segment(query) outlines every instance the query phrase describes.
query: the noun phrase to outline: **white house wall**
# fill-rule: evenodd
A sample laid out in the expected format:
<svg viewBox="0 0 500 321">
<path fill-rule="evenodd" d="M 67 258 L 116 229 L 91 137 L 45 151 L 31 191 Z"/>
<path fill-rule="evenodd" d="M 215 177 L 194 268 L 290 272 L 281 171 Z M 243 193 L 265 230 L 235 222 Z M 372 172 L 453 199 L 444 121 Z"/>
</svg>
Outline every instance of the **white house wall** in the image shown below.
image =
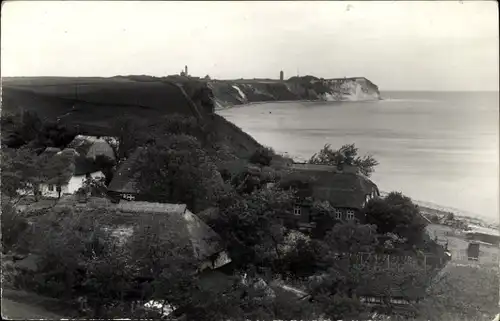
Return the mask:
<svg viewBox="0 0 500 321">
<path fill-rule="evenodd" d="M 80 175 L 76 176 L 72 176 L 68 184 L 68 188 L 66 193 L 71 194 L 73 194 L 83 186 L 83 182 L 85 181 L 86 177 L 85 175 Z M 104 174 L 100 171 L 92 173 L 89 175 L 94 179 L 103 178 Z"/>
</svg>

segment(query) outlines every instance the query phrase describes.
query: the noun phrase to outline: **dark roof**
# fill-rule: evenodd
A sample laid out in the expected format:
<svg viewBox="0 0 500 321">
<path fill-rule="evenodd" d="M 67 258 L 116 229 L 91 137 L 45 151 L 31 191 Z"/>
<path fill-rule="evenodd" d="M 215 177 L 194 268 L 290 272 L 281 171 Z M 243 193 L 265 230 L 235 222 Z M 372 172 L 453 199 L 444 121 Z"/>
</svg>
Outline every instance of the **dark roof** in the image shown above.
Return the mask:
<svg viewBox="0 0 500 321">
<path fill-rule="evenodd" d="M 93 173 L 98 171 L 101 170 L 93 160 L 85 157 L 80 154 L 81 155 L 75 157 L 75 166 L 74 175 L 84 175 L 88 173 Z"/>
<path fill-rule="evenodd" d="M 114 154 L 112 148 L 102 137 L 78 135 L 68 144 L 67 148 L 72 148 L 76 150 L 82 157 L 91 157 L 101 155 L 114 159 Z M 112 139 L 114 138 L 108 137 Z"/>
<path fill-rule="evenodd" d="M 223 250 L 220 236 L 216 233 L 198 217 L 187 209 L 186 205 L 182 204 L 175 204 L 129 201 L 122 201 L 118 203 L 113 203 L 109 199 L 93 197 L 83 203 L 79 202 L 77 196 L 71 195 L 62 198 L 54 208 L 54 210 L 77 209 L 88 211 L 91 216 L 93 209 L 106 209 L 106 215 L 97 215 L 96 220 L 116 230 L 127 228 L 134 228 L 142 222 L 150 222 L 161 228 L 162 233 L 165 232 L 164 236 L 170 239 L 174 236 L 179 246 L 191 245 L 193 249 L 193 253 L 197 258 L 202 259 L 206 258 Z"/>
<path fill-rule="evenodd" d="M 113 178 L 108 187 L 109 192 L 110 191 L 122 193 L 138 193 L 135 165 L 138 160 L 142 154 L 146 149 L 142 147 L 138 147 L 119 167 L 113 176 Z"/>
<path fill-rule="evenodd" d="M 67 162 L 68 169 L 66 181 L 69 181 L 73 175 L 84 175 L 88 173 L 93 173 L 101 170 L 93 160 L 86 157 L 81 154 L 76 150 L 72 148 L 66 148 L 62 151 L 57 148 L 48 147 L 41 153 L 41 157 L 45 158 L 47 167 L 51 165 L 53 161 L 56 161 L 59 157 L 62 161 Z"/>
<path fill-rule="evenodd" d="M 45 175 L 51 175 L 51 171 L 50 169 L 54 162 L 62 162 L 64 166 L 67 170 L 64 171 L 65 177 L 61 180 L 67 182 L 70 180 L 75 169 L 74 158 L 70 151 L 65 150 L 61 152 L 59 148 L 48 147 L 42 152 L 40 156 L 43 157 L 44 165 L 41 170 L 47 174 Z M 51 184 L 55 177 L 48 177 L 47 183 Z"/>
<path fill-rule="evenodd" d="M 362 208 L 367 196 L 374 192 L 378 195 L 378 188 L 371 180 L 361 174 L 337 172 L 327 168 L 309 169 L 293 168 L 288 178 L 307 179 L 311 188 L 312 197 L 319 200 L 326 200 L 330 202 L 332 206 L 343 208 L 354 208 L 358 209 Z"/>
</svg>

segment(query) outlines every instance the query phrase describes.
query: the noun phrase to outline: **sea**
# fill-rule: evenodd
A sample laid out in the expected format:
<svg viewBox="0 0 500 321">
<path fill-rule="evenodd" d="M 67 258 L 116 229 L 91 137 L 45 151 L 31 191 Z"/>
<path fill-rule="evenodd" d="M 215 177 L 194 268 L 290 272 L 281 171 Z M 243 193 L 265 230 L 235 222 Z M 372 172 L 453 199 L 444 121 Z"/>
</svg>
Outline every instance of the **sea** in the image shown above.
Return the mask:
<svg viewBox="0 0 500 321">
<path fill-rule="evenodd" d="M 345 144 L 354 143 L 359 149 L 359 155 L 372 154 L 380 162 L 371 178 L 383 192 L 399 191 L 415 200 L 454 211 L 458 214 L 481 218 L 496 224 L 499 220 L 499 92 L 381 92 L 382 100 L 376 101 L 322 102 L 273 102 L 245 105 L 217 111 L 221 115 L 241 128 L 262 144 L 299 161 L 306 161 L 326 144 L 338 148 Z"/>
</svg>

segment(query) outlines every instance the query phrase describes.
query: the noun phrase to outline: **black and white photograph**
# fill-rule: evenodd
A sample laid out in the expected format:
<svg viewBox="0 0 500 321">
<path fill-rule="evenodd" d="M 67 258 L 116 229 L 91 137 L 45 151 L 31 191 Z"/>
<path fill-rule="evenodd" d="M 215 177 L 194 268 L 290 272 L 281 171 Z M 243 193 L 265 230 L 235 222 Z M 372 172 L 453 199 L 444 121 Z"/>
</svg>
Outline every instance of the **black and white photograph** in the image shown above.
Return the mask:
<svg viewBox="0 0 500 321">
<path fill-rule="evenodd" d="M 1 315 L 6 320 L 68 320 L 283 321 L 396 321 L 500 321 L 499 4 L 495 1 L 47 1 L 9 0 L 1 2 L 0 180 L 1 200 Z"/>
</svg>

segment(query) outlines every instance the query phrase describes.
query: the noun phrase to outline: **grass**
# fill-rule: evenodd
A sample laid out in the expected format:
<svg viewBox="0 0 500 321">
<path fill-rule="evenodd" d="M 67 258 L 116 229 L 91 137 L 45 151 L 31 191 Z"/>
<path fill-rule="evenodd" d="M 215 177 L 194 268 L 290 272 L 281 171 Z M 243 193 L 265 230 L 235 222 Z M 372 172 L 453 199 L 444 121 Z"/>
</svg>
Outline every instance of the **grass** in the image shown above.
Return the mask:
<svg viewBox="0 0 500 321">
<path fill-rule="evenodd" d="M 217 135 L 227 139 L 236 152 L 245 156 L 250 154 L 261 145 L 236 126 L 218 115 L 209 117 L 191 104 L 186 96 L 173 81 L 173 77 L 159 78 L 145 76 L 133 77 L 125 77 L 100 78 L 50 77 L 19 77 L 3 79 L 2 114 L 14 114 L 22 110 L 35 112 L 45 120 L 55 121 L 59 119 L 62 123 L 76 128 L 78 133 L 90 135 L 102 135 L 115 136 L 113 125 L 118 117 L 125 117 L 131 119 L 135 122 L 143 121 L 148 122 L 154 122 L 163 117 L 173 114 L 178 114 L 190 116 L 204 115 L 204 121 L 212 124 L 211 128 Z M 197 88 L 201 85 L 197 81 L 186 78 L 182 80 L 183 87 L 189 89 Z"/>
<path fill-rule="evenodd" d="M 499 288 L 498 267 L 491 268 L 480 266 L 472 266 L 458 265 L 451 261 L 443 271 L 439 280 L 429 288 L 429 296 L 422 304 L 420 309 L 427 320 L 492 320 L 495 315 L 499 312 L 498 302 L 499 296 Z"/>
</svg>

